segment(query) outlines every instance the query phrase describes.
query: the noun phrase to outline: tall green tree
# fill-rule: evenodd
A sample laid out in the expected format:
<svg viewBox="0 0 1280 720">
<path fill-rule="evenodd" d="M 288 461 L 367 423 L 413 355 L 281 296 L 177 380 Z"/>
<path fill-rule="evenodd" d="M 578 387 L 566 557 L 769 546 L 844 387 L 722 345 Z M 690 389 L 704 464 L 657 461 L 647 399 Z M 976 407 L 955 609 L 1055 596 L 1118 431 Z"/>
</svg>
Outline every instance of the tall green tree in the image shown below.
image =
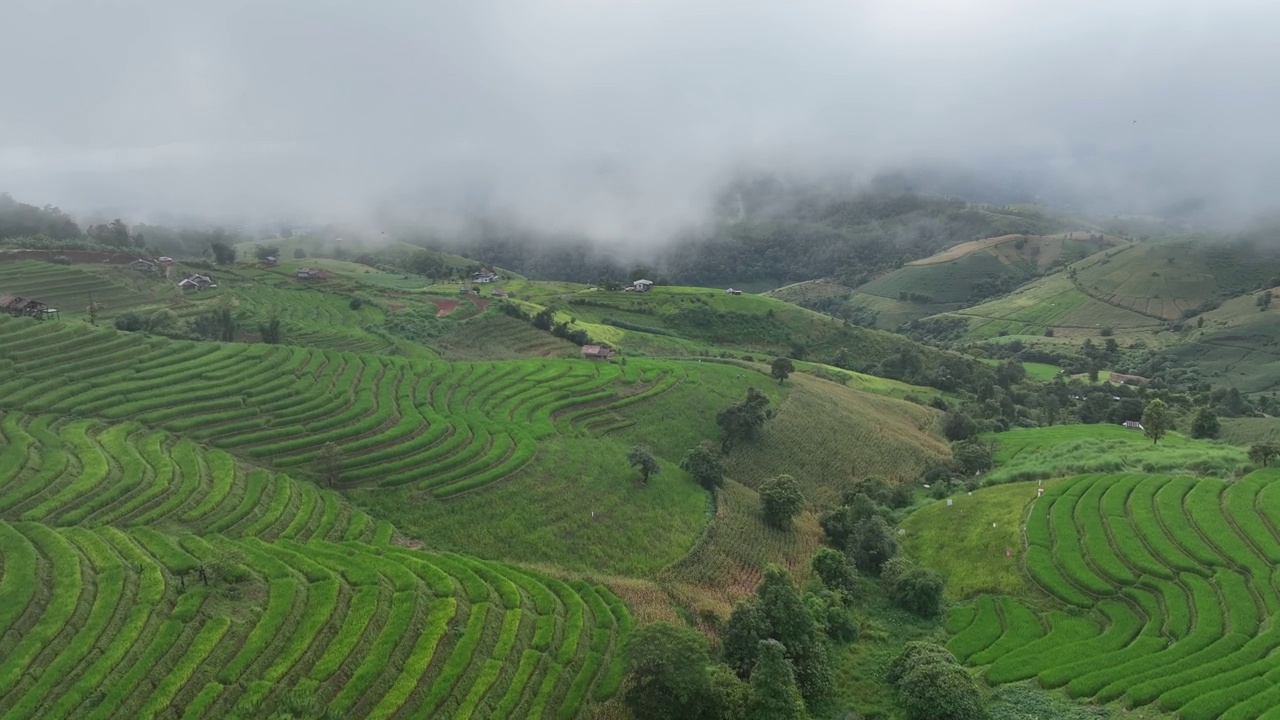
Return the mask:
<svg viewBox="0 0 1280 720">
<path fill-rule="evenodd" d="M 274 245 L 256 245 L 254 252 L 256 258 L 261 261 L 266 261 L 268 258 L 273 257 L 279 258 L 280 254 L 279 247 Z"/>
<path fill-rule="evenodd" d="M 888 523 L 879 514 L 857 523 L 848 542 L 848 551 L 857 569 L 865 573 L 878 574 L 885 562 L 894 557 L 899 549 Z"/>
<path fill-rule="evenodd" d="M 629 638 L 624 651 L 627 680 L 622 699 L 636 718 L 701 718 L 708 701 L 708 666 L 710 658 L 705 639 L 694 630 L 665 623 L 642 625 Z"/>
<path fill-rule="evenodd" d="M 748 387 L 746 399 L 734 403 L 717 414 L 717 422 L 722 432 L 721 451 L 727 454 L 735 443 L 751 441 L 757 439 L 765 423 L 770 417 L 768 396 L 755 387 Z"/>
<path fill-rule="evenodd" d="M 725 472 L 724 464 L 712 445 L 708 442 L 703 442 L 688 451 L 680 462 L 680 468 L 689 473 L 701 486 L 710 491 L 714 491 L 723 485 Z"/>
<path fill-rule="evenodd" d="M 651 475 L 661 473 L 661 466 L 648 447 L 641 445 L 634 445 L 628 453 L 627 460 L 629 464 L 641 472 L 643 484 L 647 484 Z"/>
<path fill-rule="evenodd" d="M 1148 404 L 1142 415 L 1142 424 L 1146 437 L 1153 440 L 1153 444 L 1158 443 L 1174 426 L 1174 418 L 1167 405 L 1161 399 L 1155 399 Z"/>
<path fill-rule="evenodd" d="M 786 357 L 777 357 L 771 363 L 771 376 L 781 384 L 795 371 L 794 365 L 790 359 Z"/>
<path fill-rule="evenodd" d="M 896 688 L 898 700 L 910 720 L 979 720 L 985 716 L 981 692 L 972 675 L 957 663 L 952 655 L 942 647 L 924 642 L 909 642 L 899 656 L 892 661 L 886 671 L 885 678 Z"/>
<path fill-rule="evenodd" d="M 235 262 L 236 256 L 236 251 L 230 245 L 220 242 L 214 242 L 210 244 L 210 249 L 214 256 L 214 261 L 220 265 L 227 265 Z"/>
<path fill-rule="evenodd" d="M 1191 434 L 1193 438 L 1202 439 L 1209 439 L 1216 438 L 1222 429 L 1218 418 L 1211 408 L 1207 407 L 1203 407 L 1198 410 L 1193 420 L 1191 428 Z"/>
<path fill-rule="evenodd" d="M 759 489 L 759 494 L 763 518 L 766 524 L 778 529 L 790 529 L 794 517 L 803 509 L 804 497 L 796 480 L 792 476 L 784 474 L 765 481 Z"/>
<path fill-rule="evenodd" d="M 786 658 L 783 644 L 775 640 L 764 640 L 759 643 L 758 660 L 751 673 L 749 698 L 747 704 L 747 715 L 753 720 L 801 720 L 806 717 L 805 705 L 795 679 L 793 668 Z"/>
<path fill-rule="evenodd" d="M 279 318 L 275 316 L 271 316 L 266 321 L 259 324 L 259 334 L 263 343 L 272 344 L 280 344 L 283 339 L 283 334 Z"/>
<path fill-rule="evenodd" d="M 824 547 L 818 549 L 811 562 L 812 569 L 827 589 L 842 593 L 847 597 L 851 597 L 856 591 L 857 574 L 849 558 L 842 552 L 830 548 Z"/>
</svg>

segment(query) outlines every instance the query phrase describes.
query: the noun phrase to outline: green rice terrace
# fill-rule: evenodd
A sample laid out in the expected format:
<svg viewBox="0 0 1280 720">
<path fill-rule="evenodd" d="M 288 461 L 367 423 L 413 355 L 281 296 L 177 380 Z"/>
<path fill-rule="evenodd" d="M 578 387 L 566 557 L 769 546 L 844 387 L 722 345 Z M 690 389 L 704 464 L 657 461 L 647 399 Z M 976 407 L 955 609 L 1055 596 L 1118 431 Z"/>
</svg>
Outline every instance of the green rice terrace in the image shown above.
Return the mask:
<svg viewBox="0 0 1280 720">
<path fill-rule="evenodd" d="M 1032 679 L 1049 688 L 1064 688 L 1068 696 L 1137 707 L 1150 705 L 1188 719 L 1276 717 L 1280 700 L 1280 627 L 1274 622 L 1280 607 L 1275 566 L 1280 562 L 1280 472 L 1258 471 L 1237 482 L 1153 474 L 1089 474 L 1054 483 L 1033 503 L 1025 524 L 1026 570 L 1036 589 L 1056 601 L 1053 607 L 1008 596 L 984 596 L 952 613 L 950 649 L 960 659 L 981 670 L 989 683 L 1000 684 Z"/>
</svg>

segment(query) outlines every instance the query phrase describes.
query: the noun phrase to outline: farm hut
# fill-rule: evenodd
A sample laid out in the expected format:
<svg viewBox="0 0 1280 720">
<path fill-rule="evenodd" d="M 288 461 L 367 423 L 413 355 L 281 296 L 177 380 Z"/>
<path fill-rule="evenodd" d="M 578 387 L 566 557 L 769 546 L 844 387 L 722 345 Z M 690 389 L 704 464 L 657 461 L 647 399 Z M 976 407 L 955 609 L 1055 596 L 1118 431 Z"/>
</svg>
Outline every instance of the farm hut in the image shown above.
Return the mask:
<svg viewBox="0 0 1280 720">
<path fill-rule="evenodd" d="M 57 309 L 49 307 L 46 303 L 36 300 L 14 295 L 0 295 L 0 309 L 15 317 L 20 317 L 24 316 L 36 318 L 37 320 L 56 319 L 58 315 Z"/>
<path fill-rule="evenodd" d="M 1140 422 L 1134 421 L 1125 421 L 1122 426 L 1127 429 L 1144 430 L 1144 426 Z"/>
<path fill-rule="evenodd" d="M 499 276 L 489 268 L 481 268 L 480 270 L 472 275 L 474 281 L 480 283 L 489 283 L 498 280 Z"/>
<path fill-rule="evenodd" d="M 158 268 L 157 264 L 149 260 L 141 258 L 137 258 L 129 264 L 131 268 L 137 271 L 151 273 L 156 272 Z"/>
<path fill-rule="evenodd" d="M 743 291 L 731 287 L 726 290 L 726 294 L 735 295 L 742 295 Z"/>
<path fill-rule="evenodd" d="M 170 257 L 164 256 L 160 256 L 162 257 L 157 258 L 157 262 L 162 265 L 170 265 L 174 263 L 174 260 Z"/>
<path fill-rule="evenodd" d="M 295 277 L 300 280 L 309 280 L 319 278 L 318 272 L 310 268 L 300 268 L 295 271 Z"/>
<path fill-rule="evenodd" d="M 640 279 L 633 282 L 632 286 L 636 292 L 647 292 L 650 290 L 654 283 L 646 279 Z"/>
<path fill-rule="evenodd" d="M 581 348 L 581 356 L 586 359 L 607 360 L 611 358 L 614 354 L 613 350 L 607 346 L 595 345 L 586 345 Z"/>
<path fill-rule="evenodd" d="M 490 293 L 491 296 L 499 298 L 504 298 L 508 296 L 508 294 L 505 290 L 494 288 Z"/>
</svg>

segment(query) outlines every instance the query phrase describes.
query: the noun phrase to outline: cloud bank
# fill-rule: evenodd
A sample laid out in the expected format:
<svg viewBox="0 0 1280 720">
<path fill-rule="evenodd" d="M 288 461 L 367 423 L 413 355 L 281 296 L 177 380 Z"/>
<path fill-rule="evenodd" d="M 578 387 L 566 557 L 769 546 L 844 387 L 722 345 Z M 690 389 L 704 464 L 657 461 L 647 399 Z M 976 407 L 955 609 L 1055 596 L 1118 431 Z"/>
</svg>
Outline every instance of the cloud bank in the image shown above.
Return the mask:
<svg viewBox="0 0 1280 720">
<path fill-rule="evenodd" d="M 445 223 L 460 216 L 495 213 L 544 229 L 626 241 L 659 238 L 704 216 L 716 187 L 742 170 L 865 178 L 885 169 L 926 165 L 964 167 L 1037 194 L 1110 212 L 1150 212 L 1166 204 L 1205 197 L 1236 214 L 1270 209 L 1280 166 L 1280 143 L 1271 121 L 1280 102 L 1280 57 L 1272 47 L 1280 6 L 1264 1 L 918 0 L 816 0 L 805 2 L 697 0 L 469 0 L 465 2 L 274 0 L 199 3 L 182 0 L 16 0 L 4 13 L 11 32 L 0 52 L 8 76 L 0 116 L 0 188 L 24 200 L 83 210 L 106 207 L 217 218 L 355 219 L 388 216 Z"/>
</svg>

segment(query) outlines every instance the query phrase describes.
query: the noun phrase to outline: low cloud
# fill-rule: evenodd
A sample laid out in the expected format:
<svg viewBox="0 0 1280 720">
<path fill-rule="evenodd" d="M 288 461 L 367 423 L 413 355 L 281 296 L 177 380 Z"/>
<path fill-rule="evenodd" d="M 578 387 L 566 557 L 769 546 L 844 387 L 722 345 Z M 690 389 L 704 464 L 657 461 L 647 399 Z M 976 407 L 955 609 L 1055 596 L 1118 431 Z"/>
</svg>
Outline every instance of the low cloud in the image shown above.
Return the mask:
<svg viewBox="0 0 1280 720">
<path fill-rule="evenodd" d="M 497 214 L 550 232 L 579 233 L 624 243 L 657 240 L 704 218 L 719 185 L 743 170 L 861 179 L 898 167 L 958 167 L 1051 200 L 1105 212 L 1150 212 L 1195 198 L 1236 216 L 1272 210 L 1280 147 L 1271 122 L 1280 101 L 1280 66 L 1272 44 L 1280 8 L 1257 0 L 1130 2 L 979 0 L 756 2 L 649 0 L 547 0 L 440 3 L 273 0 L 246 2 L 20 0 L 5 15 L 14 32 L 0 48 L 0 63 L 13 70 L 0 111 L 0 188 L 30 202 L 241 219 L 424 220 L 445 225 L 476 214 Z"/>
</svg>

